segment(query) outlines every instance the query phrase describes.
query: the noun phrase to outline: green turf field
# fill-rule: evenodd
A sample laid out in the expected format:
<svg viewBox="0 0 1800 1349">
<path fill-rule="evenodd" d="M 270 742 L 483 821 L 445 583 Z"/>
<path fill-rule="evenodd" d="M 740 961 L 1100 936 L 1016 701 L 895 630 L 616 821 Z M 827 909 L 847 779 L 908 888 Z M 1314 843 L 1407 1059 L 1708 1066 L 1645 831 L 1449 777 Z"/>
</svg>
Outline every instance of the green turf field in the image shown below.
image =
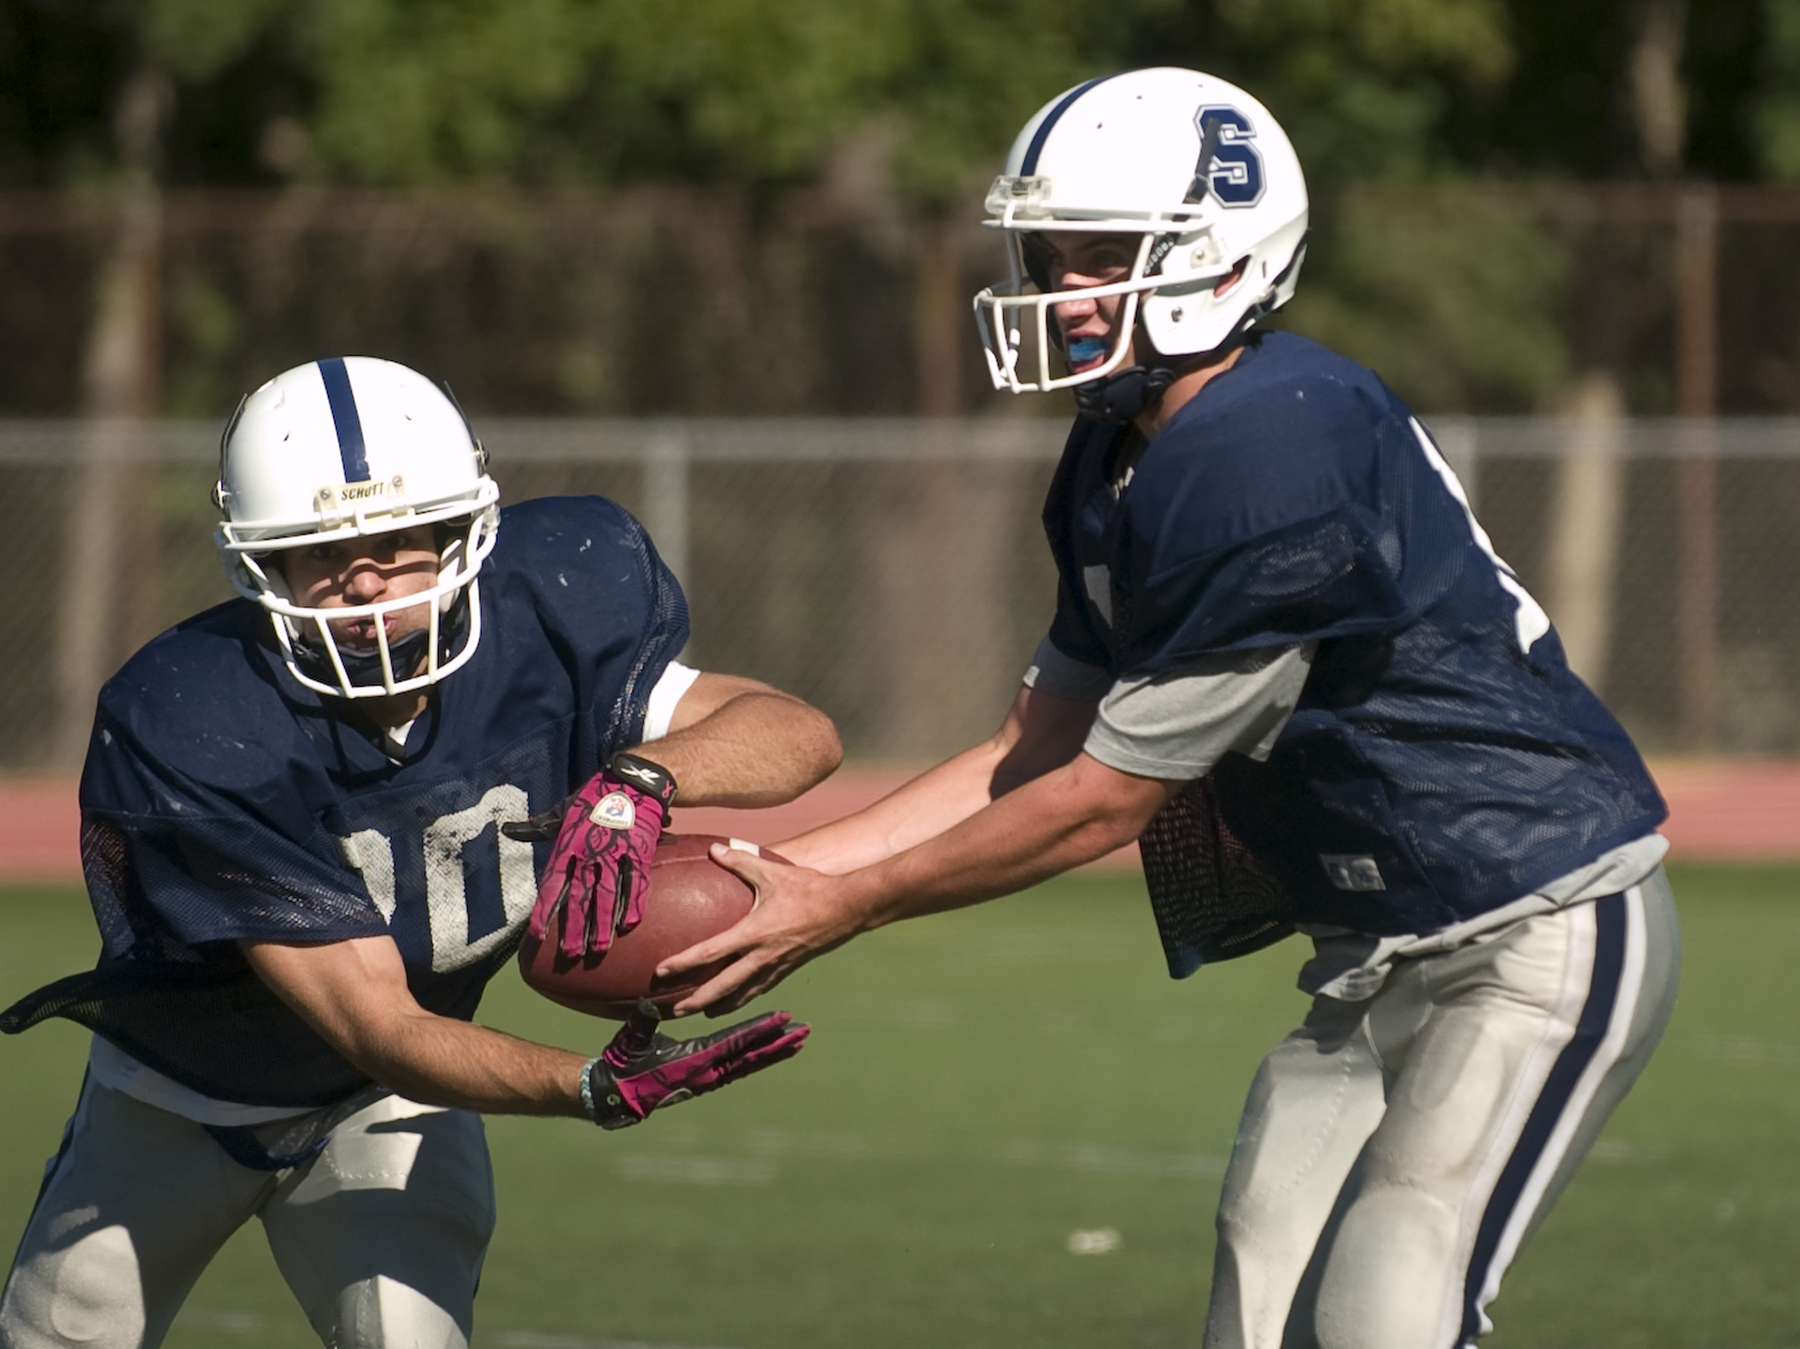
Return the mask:
<svg viewBox="0 0 1800 1349">
<path fill-rule="evenodd" d="M 1238 1107 L 1259 1056 L 1302 1014 L 1296 942 L 1176 984 L 1165 977 L 1140 881 L 1125 876 L 1070 878 L 1023 897 L 874 933 L 796 976 L 780 1001 L 816 1024 L 814 1042 L 795 1064 L 622 1134 L 605 1135 L 572 1121 L 490 1120 L 502 1213 L 478 1308 L 477 1343 L 524 1349 L 733 1346 L 739 1349 L 1165 1346 L 1197 1344 L 1210 1264 L 1212 1210 Z M 1800 868 L 1685 868 L 1675 873 L 1687 941 L 1683 997 L 1663 1048 L 1563 1202 L 1519 1261 L 1496 1304 L 1493 1349 L 1791 1346 L 1800 1336 L 1800 1033 L 1788 988 L 1800 951 Z M 1 1043 L 0 1240 L 14 1240 L 80 1080 L 83 1033 L 59 1024 Z M 197 1288 L 169 1343 L 187 1349 L 298 1349 L 313 1342 L 253 1229 L 240 1234 Z M 83 901 L 74 891 L 0 890 L 0 1000 L 89 963 L 95 946 Z M 545 1003 L 504 977 L 491 988 L 482 1020 L 520 1034 L 580 1048 L 598 1045 L 607 1028 Z"/>
</svg>

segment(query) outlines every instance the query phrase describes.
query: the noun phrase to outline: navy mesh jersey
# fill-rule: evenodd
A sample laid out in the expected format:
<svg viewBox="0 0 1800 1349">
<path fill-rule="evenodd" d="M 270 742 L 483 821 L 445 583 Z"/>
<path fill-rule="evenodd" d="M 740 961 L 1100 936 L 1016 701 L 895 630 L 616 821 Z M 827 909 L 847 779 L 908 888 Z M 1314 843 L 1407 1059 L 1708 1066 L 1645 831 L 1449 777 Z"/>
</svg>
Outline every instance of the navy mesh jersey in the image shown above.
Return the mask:
<svg viewBox="0 0 1800 1349">
<path fill-rule="evenodd" d="M 1226 825 L 1287 886 L 1301 921 L 1341 925 L 1381 936 L 1431 932 L 1498 907 L 1654 829 L 1667 812 L 1636 751 L 1611 715 L 1570 671 L 1549 620 L 1487 545 L 1434 445 L 1403 404 L 1373 373 L 1297 335 L 1265 334 L 1169 420 L 1116 491 L 1114 462 L 1131 430 L 1078 419 L 1052 486 L 1043 517 L 1061 581 L 1052 641 L 1066 654 L 1122 678 L 1175 671 L 1203 655 L 1315 640 L 1321 644 L 1298 707 L 1266 763 L 1229 753 L 1212 771 Z"/>
<path fill-rule="evenodd" d="M 619 507 L 600 498 L 534 500 L 504 510 L 495 549 L 478 576 L 484 630 L 472 661 L 437 685 L 396 763 L 346 714 L 346 701 L 307 692 L 281 666 L 263 610 L 239 599 L 192 618 L 148 644 L 104 687 L 81 787 L 84 871 L 104 946 L 98 969 L 40 990 L 5 1015 L 9 1031 L 55 1014 L 77 1019 L 174 1080 L 218 1098 L 256 1104 L 309 1106 L 331 1102 L 366 1084 L 366 1080 L 260 983 L 239 952 L 240 939 L 316 944 L 388 933 L 400 949 L 414 996 L 431 1012 L 469 1019 L 489 978 L 512 956 L 535 896 L 536 869 L 549 847 L 506 840 L 497 826 L 554 805 L 595 773 L 611 753 L 640 739 L 649 691 L 687 639 L 686 602 L 639 525 Z"/>
</svg>

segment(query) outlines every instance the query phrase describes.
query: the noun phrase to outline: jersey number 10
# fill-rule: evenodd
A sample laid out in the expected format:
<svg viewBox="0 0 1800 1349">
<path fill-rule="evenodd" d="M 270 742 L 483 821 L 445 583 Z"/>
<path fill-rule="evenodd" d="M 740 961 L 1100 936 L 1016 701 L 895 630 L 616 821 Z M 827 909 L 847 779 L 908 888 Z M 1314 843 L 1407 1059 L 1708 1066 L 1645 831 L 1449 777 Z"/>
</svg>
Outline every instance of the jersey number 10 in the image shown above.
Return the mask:
<svg viewBox="0 0 1800 1349">
<path fill-rule="evenodd" d="M 528 918 L 537 894 L 532 845 L 507 838 L 497 830 L 500 821 L 522 819 L 530 814 L 527 794 L 514 784 L 491 787 L 474 806 L 438 818 L 422 831 L 423 884 L 433 972 L 443 973 L 477 963 L 506 941 Z M 340 841 L 347 861 L 361 873 L 374 904 L 391 929 L 395 924 L 398 889 L 394 841 L 376 829 L 358 831 Z M 504 916 L 498 927 L 471 940 L 471 914 L 490 913 L 497 907 Z M 498 867 L 495 876 L 492 860 L 497 849 Z"/>
</svg>

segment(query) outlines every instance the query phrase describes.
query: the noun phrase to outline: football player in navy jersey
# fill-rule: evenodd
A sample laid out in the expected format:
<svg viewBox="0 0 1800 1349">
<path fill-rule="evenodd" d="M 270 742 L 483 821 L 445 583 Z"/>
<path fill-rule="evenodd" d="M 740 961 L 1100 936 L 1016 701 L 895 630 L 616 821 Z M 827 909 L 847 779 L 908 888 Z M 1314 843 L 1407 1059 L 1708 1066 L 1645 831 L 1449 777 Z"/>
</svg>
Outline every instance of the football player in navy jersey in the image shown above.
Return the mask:
<svg viewBox="0 0 1800 1349">
<path fill-rule="evenodd" d="M 676 1011 L 731 1008 L 860 930 L 1016 891 L 1138 839 L 1170 971 L 1177 977 L 1300 931 L 1314 948 L 1299 980 L 1314 1001 L 1304 1024 L 1268 1055 L 1251 1089 L 1223 1188 L 1206 1344 L 1214 1349 L 1451 1349 L 1482 1335 L 1500 1278 L 1649 1057 L 1673 1004 L 1679 941 L 1656 828 L 1666 811 L 1635 749 L 1597 699 L 1570 673 L 1547 617 L 1495 553 L 1428 432 L 1373 373 L 1300 337 L 1254 326 L 1292 295 L 1306 244 L 1307 194 L 1294 150 L 1269 112 L 1240 88 L 1190 70 L 1152 69 L 1095 80 L 1059 95 L 1024 127 L 986 203 L 1013 256 L 1012 280 L 975 298 L 995 386 L 1021 392 L 1071 387 L 1080 409 L 1043 514 L 1061 582 L 1054 621 L 999 732 L 862 812 L 778 846 L 798 869 L 717 852 L 761 891 L 759 908 L 735 928 L 665 963 L 669 971 L 737 957 Z"/>
<path fill-rule="evenodd" d="M 158 1345 L 194 1281 L 226 1238 L 254 1214 L 315 1331 L 331 1346 L 465 1346 L 495 1205 L 480 1112 L 576 1116 L 612 1129 L 791 1056 L 807 1029 L 778 1012 L 687 1042 L 659 1035 L 648 1005 L 596 1056 L 529 1043 L 472 1023 L 485 983 L 510 960 L 526 927 L 576 953 L 602 950 L 636 922 L 656 838 L 670 803 L 768 805 L 797 795 L 835 767 L 840 752 L 829 720 L 806 704 L 752 680 L 695 671 L 676 662 L 688 632 L 684 597 L 637 522 L 604 498 L 533 500 L 501 510 L 483 451 L 447 394 L 405 366 L 357 357 L 321 360 L 282 374 L 248 397 L 222 441 L 218 545 L 241 597 L 194 617 L 149 643 L 103 688 L 81 788 L 83 867 L 104 947 L 96 970 L 48 985 L 0 1016 L 8 1032 L 60 1014 L 95 1030 L 86 1081 L 0 1299 L 0 1346 L 34 1349 L 78 1341 L 107 1349 Z"/>
</svg>

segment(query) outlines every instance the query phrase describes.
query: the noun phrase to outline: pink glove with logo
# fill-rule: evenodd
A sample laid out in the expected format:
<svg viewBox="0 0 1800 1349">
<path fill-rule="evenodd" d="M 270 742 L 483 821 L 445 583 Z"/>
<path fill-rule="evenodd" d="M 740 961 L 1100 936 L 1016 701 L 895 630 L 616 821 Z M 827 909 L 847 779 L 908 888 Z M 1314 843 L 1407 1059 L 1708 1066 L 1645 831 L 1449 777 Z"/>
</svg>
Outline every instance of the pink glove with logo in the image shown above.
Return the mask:
<svg viewBox="0 0 1800 1349">
<path fill-rule="evenodd" d="M 636 1009 L 602 1054 L 586 1065 L 581 1084 L 582 1101 L 590 1118 L 609 1131 L 638 1123 L 657 1108 L 688 1100 L 798 1054 L 811 1028 L 806 1023 L 793 1023 L 788 1012 L 772 1012 L 734 1025 L 712 1035 L 679 1041 L 658 1033 L 660 1014 L 652 1002 L 640 999 Z"/>
<path fill-rule="evenodd" d="M 530 935 L 542 941 L 561 910 L 560 952 L 571 959 L 606 951 L 616 937 L 623 936 L 640 922 L 649 881 L 649 868 L 677 785 L 671 774 L 659 765 L 621 751 L 567 803 L 528 924 Z M 533 819 L 520 828 L 508 827 L 509 836 L 530 839 Z"/>
</svg>

